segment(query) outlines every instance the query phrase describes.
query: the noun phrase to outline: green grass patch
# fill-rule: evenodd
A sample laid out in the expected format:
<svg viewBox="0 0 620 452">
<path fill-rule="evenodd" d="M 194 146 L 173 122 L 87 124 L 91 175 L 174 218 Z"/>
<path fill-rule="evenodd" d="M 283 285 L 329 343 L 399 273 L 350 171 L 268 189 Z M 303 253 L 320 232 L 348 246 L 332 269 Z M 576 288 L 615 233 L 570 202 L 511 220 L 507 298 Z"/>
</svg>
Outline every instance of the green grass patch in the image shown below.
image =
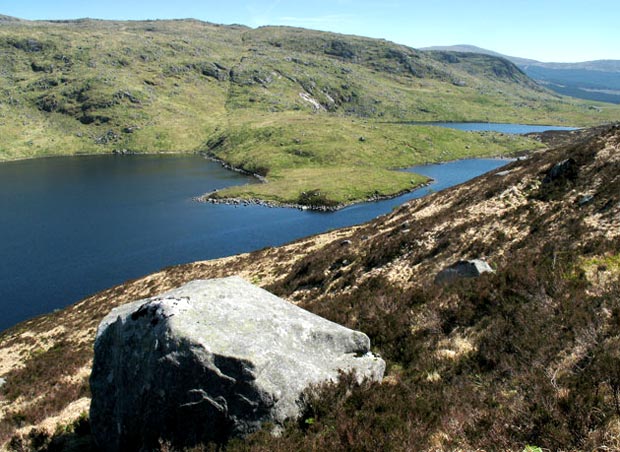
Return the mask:
<svg viewBox="0 0 620 452">
<path fill-rule="evenodd" d="M 298 168 L 284 171 L 282 177 L 277 177 L 268 183 L 233 187 L 217 192 L 218 197 L 225 197 L 250 199 L 254 198 L 288 204 L 315 205 L 331 205 L 348 204 L 359 201 L 388 196 L 392 196 L 402 192 L 411 190 L 428 180 L 425 177 L 410 173 L 363 167 L 335 167 L 333 168 Z"/>
<path fill-rule="evenodd" d="M 591 258 L 584 261 L 583 266 L 584 270 L 600 269 L 602 271 L 607 271 L 620 274 L 620 254 L 611 254 L 606 256 Z"/>
<path fill-rule="evenodd" d="M 229 127 L 209 141 L 210 152 L 234 166 L 266 177 L 269 183 L 228 188 L 217 193 L 218 197 L 257 199 L 296 204 L 309 192 L 320 191 L 328 204 L 346 204 L 379 196 L 390 196 L 409 190 L 425 181 L 423 177 L 396 171 L 419 164 L 473 157 L 505 156 L 540 147 L 540 143 L 522 137 L 496 133 L 464 132 L 447 128 L 388 123 L 322 114 L 299 113 L 267 114 L 252 118 L 244 118 L 236 124 L 231 120 Z"/>
</svg>

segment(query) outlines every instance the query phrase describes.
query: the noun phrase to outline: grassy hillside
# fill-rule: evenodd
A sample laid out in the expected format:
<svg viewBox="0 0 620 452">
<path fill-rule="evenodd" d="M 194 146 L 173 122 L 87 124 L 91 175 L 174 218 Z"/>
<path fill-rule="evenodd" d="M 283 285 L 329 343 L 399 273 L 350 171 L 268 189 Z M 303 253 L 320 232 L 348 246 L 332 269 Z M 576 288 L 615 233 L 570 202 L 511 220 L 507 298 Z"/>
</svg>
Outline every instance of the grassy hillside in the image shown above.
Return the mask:
<svg viewBox="0 0 620 452">
<path fill-rule="evenodd" d="M 296 202 L 305 190 L 322 190 L 331 204 L 366 198 L 369 193 L 385 195 L 411 188 L 411 180 L 390 169 L 435 160 L 467 156 L 504 154 L 537 146 L 529 140 L 440 130 L 401 124 L 408 121 L 494 121 L 574 125 L 578 126 L 603 123 L 620 118 L 620 107 L 559 97 L 533 83 L 511 63 L 493 57 L 469 54 L 426 53 L 382 40 L 283 27 L 248 28 L 240 26 L 223 26 L 191 20 L 130 22 L 114 22 L 85 19 L 74 21 L 36 22 L 13 20 L 0 20 L 0 160 L 85 153 L 134 152 L 208 152 L 245 169 L 267 175 L 274 186 L 251 187 L 253 191 L 236 191 L 227 194 L 246 197 L 257 196 L 285 202 Z M 334 174 L 342 170 L 346 175 L 358 170 L 366 176 L 338 181 L 333 191 Z"/>
<path fill-rule="evenodd" d="M 287 451 L 293 450 L 426 451 L 487 450 L 523 451 L 527 444 L 549 450 L 618 450 L 620 443 L 619 373 L 620 341 L 620 128 L 616 126 L 574 134 L 559 134 L 571 140 L 555 149 L 539 153 L 460 186 L 412 201 L 370 223 L 307 238 L 285 246 L 218 260 L 177 266 L 101 292 L 64 310 L 22 323 L 0 335 L 0 375 L 7 382 L 0 390 L 0 443 L 12 437 L 14 450 L 91 450 L 86 413 L 89 405 L 88 380 L 96 325 L 113 306 L 159 294 L 193 279 L 239 275 L 326 318 L 369 334 L 375 351 L 387 361 L 388 371 L 382 383 L 348 388 L 350 381 L 324 389 L 310 400 L 304 419 L 288 426 L 286 433 L 277 439 L 262 431 L 243 441 L 233 441 L 226 450 Z M 496 273 L 439 286 L 432 282 L 438 271 L 458 259 L 485 258 Z M 564 161 L 564 172 L 550 171 Z"/>
</svg>

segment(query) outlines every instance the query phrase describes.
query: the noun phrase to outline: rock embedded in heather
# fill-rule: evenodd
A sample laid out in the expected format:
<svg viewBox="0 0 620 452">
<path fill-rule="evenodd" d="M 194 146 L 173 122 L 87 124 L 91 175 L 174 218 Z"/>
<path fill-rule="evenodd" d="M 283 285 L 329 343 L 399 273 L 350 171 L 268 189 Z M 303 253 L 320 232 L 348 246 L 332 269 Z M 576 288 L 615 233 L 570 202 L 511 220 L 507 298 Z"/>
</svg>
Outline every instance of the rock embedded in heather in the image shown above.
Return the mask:
<svg viewBox="0 0 620 452">
<path fill-rule="evenodd" d="M 461 278 L 473 278 L 478 277 L 484 273 L 494 273 L 494 271 L 485 260 L 478 259 L 471 260 L 461 260 L 440 271 L 435 278 L 435 284 L 445 284 Z"/>
<path fill-rule="evenodd" d="M 577 166 L 575 161 L 573 158 L 569 158 L 557 163 L 547 172 L 543 181 L 544 185 L 563 178 L 568 179 L 575 179 L 577 175 Z"/>
<path fill-rule="evenodd" d="M 98 329 L 91 382 L 92 400 L 90 417 L 94 437 L 100 449 L 108 451 L 148 449 L 157 446 L 159 438 L 178 446 L 189 446 L 208 441 L 225 442 L 229 437 L 243 436 L 259 429 L 265 422 L 281 429 L 285 420 L 298 418 L 303 408 L 300 403 L 301 393 L 312 385 L 336 380 L 341 372 L 355 371 L 358 381 L 366 379 L 381 381 L 385 368 L 384 361 L 370 353 L 370 342 L 366 334 L 348 329 L 303 310 L 237 277 L 214 280 L 197 280 L 157 297 L 128 304 L 115 309 L 102 321 Z"/>
</svg>

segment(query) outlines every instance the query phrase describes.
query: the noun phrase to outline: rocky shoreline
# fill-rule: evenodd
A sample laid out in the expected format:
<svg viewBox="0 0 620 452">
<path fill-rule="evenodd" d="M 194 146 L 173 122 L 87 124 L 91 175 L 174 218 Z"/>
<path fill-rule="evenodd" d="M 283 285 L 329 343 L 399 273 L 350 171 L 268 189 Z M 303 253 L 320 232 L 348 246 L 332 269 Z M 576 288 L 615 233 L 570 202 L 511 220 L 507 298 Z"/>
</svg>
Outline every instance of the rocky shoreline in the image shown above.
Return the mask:
<svg viewBox="0 0 620 452">
<path fill-rule="evenodd" d="M 334 212 L 355 204 L 367 202 L 376 202 L 395 198 L 432 184 L 433 180 L 429 180 L 410 189 L 403 190 L 391 195 L 374 195 L 366 199 L 345 203 L 340 203 L 332 206 L 322 205 L 307 205 L 295 203 L 288 203 L 268 200 L 264 200 L 257 198 L 217 198 L 218 190 L 206 193 L 193 199 L 198 202 L 222 205 L 247 206 L 252 206 L 252 205 L 271 208 L 292 208 L 305 211 L 330 212 Z"/>
<path fill-rule="evenodd" d="M 258 206 L 272 208 L 292 208 L 300 210 L 309 210 L 327 212 L 335 211 L 345 207 L 344 205 L 330 206 L 312 206 L 290 203 L 283 203 L 275 201 L 269 201 L 256 198 L 216 198 L 210 197 L 217 193 L 217 190 L 205 194 L 199 197 L 194 198 L 195 201 L 206 203 L 222 205 L 247 206 L 253 205 Z"/>
<path fill-rule="evenodd" d="M 222 205 L 247 206 L 253 205 L 271 208 L 289 208 L 321 212 L 334 212 L 355 204 L 367 202 L 376 202 L 395 198 L 422 188 L 431 184 L 435 180 L 430 179 L 426 182 L 390 195 L 374 195 L 368 198 L 346 203 L 341 203 L 334 205 L 308 205 L 296 203 L 289 203 L 269 200 L 265 200 L 258 198 L 238 198 L 226 197 L 220 198 L 216 196 L 219 190 L 215 190 L 194 198 L 193 199 L 198 202 Z M 222 159 L 209 152 L 201 151 L 200 155 L 209 160 L 218 163 L 224 168 L 241 174 L 253 176 L 261 183 L 267 183 L 268 181 L 266 177 L 248 171 L 234 166 Z"/>
</svg>

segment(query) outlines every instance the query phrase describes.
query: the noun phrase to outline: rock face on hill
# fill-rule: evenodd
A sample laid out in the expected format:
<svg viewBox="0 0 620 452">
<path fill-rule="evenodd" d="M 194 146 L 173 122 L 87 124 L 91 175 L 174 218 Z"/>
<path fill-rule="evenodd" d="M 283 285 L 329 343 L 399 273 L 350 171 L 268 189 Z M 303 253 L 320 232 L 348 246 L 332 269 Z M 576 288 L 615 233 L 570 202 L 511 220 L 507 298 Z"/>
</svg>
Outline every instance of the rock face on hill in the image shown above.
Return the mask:
<svg viewBox="0 0 620 452">
<path fill-rule="evenodd" d="M 100 324 L 95 345 L 95 358 L 90 382 L 92 391 L 91 420 L 95 440 L 103 451 L 136 450 L 155 446 L 159 438 L 184 446 L 210 440 L 223 441 L 230 436 L 242 436 L 258 429 L 265 421 L 280 427 L 286 419 L 299 417 L 302 408 L 298 402 L 302 392 L 311 385 L 338 378 L 339 371 L 355 371 L 358 379 L 382 380 L 385 362 L 369 352 L 370 342 L 367 336 L 318 317 L 236 277 L 194 281 L 160 296 L 127 304 L 113 310 Z"/>
</svg>

